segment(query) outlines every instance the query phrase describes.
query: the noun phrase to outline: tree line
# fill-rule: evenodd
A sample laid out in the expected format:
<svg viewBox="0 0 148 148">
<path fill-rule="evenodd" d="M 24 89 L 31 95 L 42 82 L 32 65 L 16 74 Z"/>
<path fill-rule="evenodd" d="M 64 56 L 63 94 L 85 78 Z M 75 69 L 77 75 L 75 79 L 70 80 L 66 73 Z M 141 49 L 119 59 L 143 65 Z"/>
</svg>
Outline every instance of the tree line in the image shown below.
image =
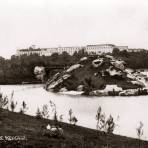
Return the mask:
<svg viewBox="0 0 148 148">
<path fill-rule="evenodd" d="M 34 67 L 37 66 L 41 66 L 50 67 L 55 66 L 72 65 L 82 57 L 87 56 L 87 53 L 83 50 L 82 50 L 78 52 L 75 52 L 72 56 L 67 53 L 68 52 L 63 52 L 62 54 L 54 53 L 50 56 L 40 56 L 36 54 L 34 54 L 27 56 L 28 55 L 17 56 L 13 55 L 10 59 L 6 59 L 2 57 L 0 57 L 0 84 L 19 84 L 23 82 L 36 83 L 41 83 L 35 78 L 34 71 Z M 50 74 L 54 74 L 56 71 L 57 70 L 53 70 Z"/>
<path fill-rule="evenodd" d="M 121 51 L 120 52 L 118 48 L 114 48 L 112 54 L 112 55 L 125 61 L 127 65 L 127 67 L 135 69 L 147 69 L 148 67 L 148 61 L 147 63 L 148 59 L 148 52 L 144 50 L 140 52 L 128 52 L 125 50 Z"/>
</svg>

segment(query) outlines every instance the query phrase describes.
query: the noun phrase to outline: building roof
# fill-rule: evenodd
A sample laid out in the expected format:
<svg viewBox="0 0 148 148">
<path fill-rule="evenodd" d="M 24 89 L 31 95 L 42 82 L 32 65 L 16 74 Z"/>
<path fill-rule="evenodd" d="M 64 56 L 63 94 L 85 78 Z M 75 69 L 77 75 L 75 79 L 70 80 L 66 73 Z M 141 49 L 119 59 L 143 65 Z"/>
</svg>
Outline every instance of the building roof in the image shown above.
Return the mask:
<svg viewBox="0 0 148 148">
<path fill-rule="evenodd" d="M 30 48 L 32 49 L 21 49 L 18 51 L 25 51 L 23 52 L 32 51 L 41 51 L 43 49 L 38 48 L 40 49 L 34 49 Z"/>
<path fill-rule="evenodd" d="M 110 44 L 97 44 L 93 45 L 87 45 L 87 47 L 92 46 L 110 46 L 114 47 L 116 45 Z"/>
</svg>

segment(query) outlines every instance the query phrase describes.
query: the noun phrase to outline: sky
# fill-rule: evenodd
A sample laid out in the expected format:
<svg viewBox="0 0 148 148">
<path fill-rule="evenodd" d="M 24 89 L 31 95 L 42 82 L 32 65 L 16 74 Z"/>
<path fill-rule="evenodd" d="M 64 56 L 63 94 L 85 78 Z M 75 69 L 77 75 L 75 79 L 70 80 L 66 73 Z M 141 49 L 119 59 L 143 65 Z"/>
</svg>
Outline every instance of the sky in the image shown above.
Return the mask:
<svg viewBox="0 0 148 148">
<path fill-rule="evenodd" d="M 148 49 L 148 0 L 0 0 L 0 55 L 6 58 L 10 58 L 11 55 L 16 53 L 16 49 L 27 48 L 32 45 L 43 48 L 49 47 L 66 46 L 81 46 L 89 44 L 96 44 L 109 43 L 117 45 L 126 45 L 132 48 L 144 48 Z"/>
</svg>

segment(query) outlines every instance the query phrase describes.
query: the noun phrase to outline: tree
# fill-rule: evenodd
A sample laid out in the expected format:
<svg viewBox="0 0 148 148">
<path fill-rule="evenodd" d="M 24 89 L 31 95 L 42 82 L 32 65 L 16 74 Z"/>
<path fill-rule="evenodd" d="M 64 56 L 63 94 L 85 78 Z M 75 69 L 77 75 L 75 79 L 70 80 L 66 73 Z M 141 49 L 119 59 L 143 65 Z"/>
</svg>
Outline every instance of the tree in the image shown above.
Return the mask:
<svg viewBox="0 0 148 148">
<path fill-rule="evenodd" d="M 102 110 L 101 106 L 99 106 L 97 112 L 96 117 L 97 123 L 96 127 L 98 128 L 96 129 L 99 129 L 99 125 L 101 114 L 101 110 Z"/>
<path fill-rule="evenodd" d="M 53 119 L 56 123 L 58 120 L 57 111 L 55 110 Z"/>
<path fill-rule="evenodd" d="M 63 115 L 60 115 L 59 118 L 60 122 L 64 121 L 63 120 Z"/>
<path fill-rule="evenodd" d="M 9 101 L 8 100 L 7 96 L 3 97 L 2 93 L 0 93 L 0 108 L 5 108 L 7 105 Z"/>
<path fill-rule="evenodd" d="M 120 51 L 118 48 L 114 48 L 112 53 L 114 56 L 118 56 Z"/>
<path fill-rule="evenodd" d="M 42 119 L 42 117 L 43 119 L 42 114 L 39 108 L 37 108 L 36 117 L 38 119 Z"/>
<path fill-rule="evenodd" d="M 107 148 L 108 148 L 108 134 L 112 134 L 114 130 L 115 126 L 115 123 L 113 117 L 110 115 L 108 119 L 106 121 L 106 117 L 105 114 L 102 114 L 102 110 L 101 106 L 99 106 L 97 111 L 96 118 L 97 122 L 97 126 L 96 126 L 98 130 L 103 131 L 107 134 L 105 134 L 106 136 L 106 140 Z"/>
<path fill-rule="evenodd" d="M 58 117 L 56 109 L 54 112 L 53 121 L 55 127 L 58 127 Z"/>
<path fill-rule="evenodd" d="M 69 119 L 70 125 L 72 122 L 72 114 L 73 112 L 71 108 L 69 111 Z"/>
<path fill-rule="evenodd" d="M 109 133 L 113 133 L 115 126 L 114 120 L 112 116 L 110 115 L 106 122 L 106 132 Z"/>
<path fill-rule="evenodd" d="M 17 105 L 17 102 L 15 102 L 12 100 L 11 99 L 10 108 L 13 113 Z"/>
<path fill-rule="evenodd" d="M 73 112 L 71 108 L 69 111 L 69 120 L 70 124 L 77 125 L 75 124 L 79 121 L 78 120 L 74 115 L 73 117 Z"/>
<path fill-rule="evenodd" d="M 122 52 L 121 50 L 119 54 L 123 57 L 127 57 L 128 55 L 127 50 L 123 50 Z"/>
<path fill-rule="evenodd" d="M 76 124 L 78 121 L 76 117 L 74 117 L 76 116 L 72 117 L 72 121 L 73 125 L 77 125 Z"/>
<path fill-rule="evenodd" d="M 139 148 L 140 148 L 140 141 L 143 134 L 143 126 L 144 126 L 142 122 L 140 121 L 139 125 L 136 129 L 137 134 L 139 141 Z"/>
<path fill-rule="evenodd" d="M 74 63 L 79 60 L 83 57 L 89 56 L 88 55 L 88 54 L 85 50 L 85 48 L 82 48 L 82 49 L 77 52 L 78 51 L 75 51 L 72 57 Z"/>
<path fill-rule="evenodd" d="M 50 107 L 53 113 L 54 112 L 56 111 L 56 107 L 55 103 L 50 100 L 49 105 L 50 103 Z"/>
<path fill-rule="evenodd" d="M 43 105 L 42 110 L 41 114 L 42 113 L 43 118 L 47 118 L 48 120 L 49 116 L 49 111 L 47 103 L 46 105 Z"/>
<path fill-rule="evenodd" d="M 59 55 L 59 61 L 58 59 L 59 64 L 63 65 L 67 65 L 69 63 L 70 65 L 71 61 L 71 56 L 65 51 L 63 52 L 61 52 L 63 53 Z"/>
<path fill-rule="evenodd" d="M 89 95 L 89 94 L 93 89 L 94 88 L 93 81 L 91 77 L 87 78 L 85 78 L 84 83 L 84 95 Z"/>
<path fill-rule="evenodd" d="M 27 111 L 28 107 L 27 109 L 27 105 L 24 100 L 22 103 L 22 106 L 20 110 L 20 113 L 23 114 Z"/>
</svg>

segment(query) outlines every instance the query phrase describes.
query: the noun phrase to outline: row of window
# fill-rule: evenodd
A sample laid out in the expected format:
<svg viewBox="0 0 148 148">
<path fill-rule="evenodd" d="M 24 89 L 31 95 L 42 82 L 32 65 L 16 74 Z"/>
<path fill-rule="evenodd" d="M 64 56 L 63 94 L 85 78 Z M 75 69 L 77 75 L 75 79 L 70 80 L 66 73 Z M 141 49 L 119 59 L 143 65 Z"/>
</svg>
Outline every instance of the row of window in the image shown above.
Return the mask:
<svg viewBox="0 0 148 148">
<path fill-rule="evenodd" d="M 50 48 L 46 50 L 44 49 L 40 51 L 27 51 L 29 50 L 23 51 L 19 50 L 18 53 L 18 55 L 28 54 L 26 55 L 35 54 L 44 55 L 48 56 L 46 55 L 51 55 L 53 53 L 58 52 L 56 53 L 61 53 L 65 51 L 69 53 L 70 54 L 72 54 L 76 51 L 78 51 L 82 49 L 83 48 L 74 47 L 72 48 Z M 90 46 L 92 47 L 87 47 L 85 48 L 87 52 L 112 52 L 113 49 L 112 48 L 108 46 L 98 47 L 94 47 Z"/>
</svg>

